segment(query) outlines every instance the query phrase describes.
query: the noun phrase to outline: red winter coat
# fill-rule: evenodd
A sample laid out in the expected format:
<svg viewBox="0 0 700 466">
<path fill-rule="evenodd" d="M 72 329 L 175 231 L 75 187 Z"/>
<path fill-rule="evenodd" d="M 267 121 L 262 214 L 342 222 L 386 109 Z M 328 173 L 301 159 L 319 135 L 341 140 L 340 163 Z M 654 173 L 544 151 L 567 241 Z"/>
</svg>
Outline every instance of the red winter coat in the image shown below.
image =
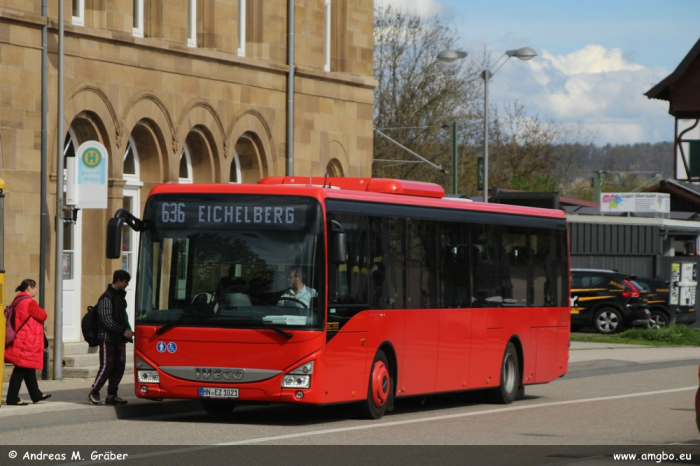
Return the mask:
<svg viewBox="0 0 700 466">
<path fill-rule="evenodd" d="M 5 348 L 5 354 L 4 358 L 6 363 L 11 363 L 18 367 L 37 369 L 43 369 L 44 337 L 44 331 L 42 323 L 47 319 L 47 314 L 31 297 L 27 292 L 19 292 L 15 298 L 24 295 L 27 297 L 16 305 L 14 311 L 14 322 L 16 330 L 20 325 L 27 320 L 26 324 L 17 332 L 15 339 L 9 347 Z"/>
</svg>

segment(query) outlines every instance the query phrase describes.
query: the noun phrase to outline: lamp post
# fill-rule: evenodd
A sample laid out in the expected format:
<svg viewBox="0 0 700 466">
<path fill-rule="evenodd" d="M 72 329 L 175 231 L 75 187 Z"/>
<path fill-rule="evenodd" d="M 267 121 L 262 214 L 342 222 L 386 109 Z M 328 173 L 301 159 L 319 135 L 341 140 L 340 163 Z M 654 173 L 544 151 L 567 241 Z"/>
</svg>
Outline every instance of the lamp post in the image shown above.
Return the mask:
<svg viewBox="0 0 700 466">
<path fill-rule="evenodd" d="M 444 50 L 438 54 L 437 58 L 442 61 L 451 62 L 457 59 L 464 58 L 468 59 L 467 63 L 476 71 L 481 73 L 480 75 L 484 82 L 484 184 L 483 189 L 484 202 L 488 203 L 488 142 L 489 130 L 488 107 L 488 84 L 491 78 L 511 56 L 524 60 L 528 60 L 538 55 L 531 47 L 520 47 L 522 48 L 506 51 L 496 62 L 493 66 L 485 68 L 481 65 L 470 55 L 466 51 Z"/>
</svg>

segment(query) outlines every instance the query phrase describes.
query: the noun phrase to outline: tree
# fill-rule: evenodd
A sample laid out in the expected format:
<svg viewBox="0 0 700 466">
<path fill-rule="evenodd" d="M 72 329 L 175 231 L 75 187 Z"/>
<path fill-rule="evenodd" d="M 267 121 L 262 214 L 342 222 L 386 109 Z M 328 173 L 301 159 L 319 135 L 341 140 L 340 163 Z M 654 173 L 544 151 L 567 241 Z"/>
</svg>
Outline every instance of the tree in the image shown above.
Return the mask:
<svg viewBox="0 0 700 466">
<path fill-rule="evenodd" d="M 476 191 L 476 159 L 483 154 L 483 80 L 463 59 L 447 64 L 436 59 L 438 53 L 445 49 L 455 49 L 458 39 L 455 31 L 442 24 L 437 17 L 427 19 L 397 10 L 391 6 L 375 8 L 374 48 L 375 78 L 379 84 L 375 90 L 374 121 L 375 128 L 444 169 L 440 171 L 411 155 L 375 133 L 373 176 L 434 182 L 442 185 L 447 193 L 451 191 L 451 176 L 444 171 L 451 171 L 451 133 L 440 128 L 448 128 L 454 120 L 458 126 L 458 192 L 471 196 L 481 194 Z M 590 156 L 593 136 L 579 124 L 558 124 L 528 115 L 524 104 L 512 102 L 490 110 L 489 153 L 489 185 L 503 188 L 567 192 L 571 184 L 580 173 L 583 160 Z M 489 55 L 485 51 L 481 63 L 488 69 Z M 579 182 L 572 191 L 581 191 Z"/>
<path fill-rule="evenodd" d="M 375 78 L 379 83 L 375 91 L 374 122 L 375 128 L 434 163 L 451 171 L 451 143 L 449 127 L 454 120 L 458 123 L 460 147 L 467 145 L 472 135 L 478 132 L 478 112 L 475 108 L 480 100 L 480 88 L 477 76 L 460 60 L 450 64 L 441 63 L 435 58 L 439 52 L 448 48 L 455 48 L 457 37 L 455 31 L 443 25 L 437 17 L 426 20 L 417 15 L 402 12 L 388 6 L 375 8 L 375 48 L 374 52 Z M 391 160 L 395 163 L 375 161 L 373 165 L 373 176 L 409 179 L 435 182 L 444 186 L 449 193 L 451 189 L 451 177 L 420 161 L 380 136 L 374 135 L 374 160 Z M 465 160 L 464 154 L 460 154 L 459 160 Z"/>
</svg>

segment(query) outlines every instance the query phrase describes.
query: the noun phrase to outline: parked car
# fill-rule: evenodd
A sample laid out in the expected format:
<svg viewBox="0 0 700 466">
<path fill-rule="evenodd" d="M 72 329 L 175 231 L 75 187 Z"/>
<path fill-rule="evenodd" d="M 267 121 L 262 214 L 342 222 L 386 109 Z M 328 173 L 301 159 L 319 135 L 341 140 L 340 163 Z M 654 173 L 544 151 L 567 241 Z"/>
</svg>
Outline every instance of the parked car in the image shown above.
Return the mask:
<svg viewBox="0 0 700 466">
<path fill-rule="evenodd" d="M 668 325 L 673 319 L 674 313 L 676 324 L 693 324 L 696 320 L 696 315 L 694 307 L 674 305 L 670 305 L 670 281 L 659 278 L 635 277 L 633 281 L 639 283 L 650 291 L 647 300 L 647 302 L 651 314 L 651 318 L 647 328 L 660 328 Z"/>
<path fill-rule="evenodd" d="M 611 334 L 633 326 L 647 326 L 651 315 L 645 299 L 642 295 L 645 291 L 633 283 L 631 276 L 611 270 L 589 269 L 572 269 L 571 284 L 571 321 L 572 329 L 576 330 L 584 326 L 593 326 L 597 332 L 604 334 Z"/>
</svg>

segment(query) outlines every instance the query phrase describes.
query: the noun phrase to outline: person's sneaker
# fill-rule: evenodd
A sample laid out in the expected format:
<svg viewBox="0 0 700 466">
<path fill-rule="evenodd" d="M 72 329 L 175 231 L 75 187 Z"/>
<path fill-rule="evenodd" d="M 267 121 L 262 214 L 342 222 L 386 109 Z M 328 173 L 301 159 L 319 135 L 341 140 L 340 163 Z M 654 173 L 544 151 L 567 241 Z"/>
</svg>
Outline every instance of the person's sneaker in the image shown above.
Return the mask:
<svg viewBox="0 0 700 466">
<path fill-rule="evenodd" d="M 101 405 L 102 403 L 99 393 L 96 393 L 90 392 L 88 396 L 88 401 L 93 405 Z"/>
<path fill-rule="evenodd" d="M 116 396 L 112 397 L 108 396 L 105 400 L 105 404 L 108 405 L 124 405 L 128 403 L 128 401 L 120 398 L 121 397 Z"/>
</svg>

